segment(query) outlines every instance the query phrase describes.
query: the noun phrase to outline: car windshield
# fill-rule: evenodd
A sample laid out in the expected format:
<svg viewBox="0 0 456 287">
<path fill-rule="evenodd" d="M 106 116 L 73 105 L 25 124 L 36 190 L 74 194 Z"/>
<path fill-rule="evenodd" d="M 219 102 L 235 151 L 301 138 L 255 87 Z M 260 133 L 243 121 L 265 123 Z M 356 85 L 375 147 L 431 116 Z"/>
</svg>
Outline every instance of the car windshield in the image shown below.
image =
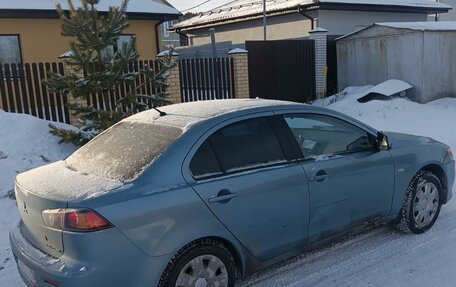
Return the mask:
<svg viewBox="0 0 456 287">
<path fill-rule="evenodd" d="M 150 164 L 173 142 L 183 133 L 182 129 L 175 127 L 168 126 L 149 123 L 131 122 L 121 122 L 98 136 L 85 145 L 67 159 L 66 162 L 69 167 L 84 173 L 90 174 L 122 181 L 131 180 L 135 178 Z"/>
</svg>

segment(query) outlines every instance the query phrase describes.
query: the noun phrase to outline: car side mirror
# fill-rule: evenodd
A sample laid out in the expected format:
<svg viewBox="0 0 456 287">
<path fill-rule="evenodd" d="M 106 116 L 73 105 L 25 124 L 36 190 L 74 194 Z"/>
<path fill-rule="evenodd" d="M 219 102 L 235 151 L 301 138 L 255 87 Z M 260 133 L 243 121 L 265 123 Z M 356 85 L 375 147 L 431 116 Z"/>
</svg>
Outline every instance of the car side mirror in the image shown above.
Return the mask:
<svg viewBox="0 0 456 287">
<path fill-rule="evenodd" d="M 389 150 L 391 147 L 388 137 L 384 134 L 380 132 L 378 132 L 377 137 L 377 141 L 379 150 Z"/>
</svg>

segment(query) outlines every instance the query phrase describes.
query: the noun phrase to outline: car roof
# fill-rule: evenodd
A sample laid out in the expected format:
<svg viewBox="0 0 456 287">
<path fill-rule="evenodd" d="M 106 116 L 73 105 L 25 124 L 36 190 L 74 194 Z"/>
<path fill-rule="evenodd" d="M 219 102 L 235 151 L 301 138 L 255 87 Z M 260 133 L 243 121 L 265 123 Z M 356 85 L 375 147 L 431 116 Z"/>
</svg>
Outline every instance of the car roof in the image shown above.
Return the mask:
<svg viewBox="0 0 456 287">
<path fill-rule="evenodd" d="M 199 122 L 212 118 L 227 114 L 244 111 L 253 112 L 270 111 L 285 108 L 301 108 L 306 107 L 312 109 L 309 105 L 284 101 L 259 99 L 226 99 L 222 100 L 217 100 L 199 101 L 177 104 L 161 107 L 158 109 L 167 114 L 161 117 L 159 112 L 153 109 L 142 112 L 125 119 L 124 121 L 132 121 L 150 123 L 164 124 L 179 127 L 185 129 Z"/>
</svg>

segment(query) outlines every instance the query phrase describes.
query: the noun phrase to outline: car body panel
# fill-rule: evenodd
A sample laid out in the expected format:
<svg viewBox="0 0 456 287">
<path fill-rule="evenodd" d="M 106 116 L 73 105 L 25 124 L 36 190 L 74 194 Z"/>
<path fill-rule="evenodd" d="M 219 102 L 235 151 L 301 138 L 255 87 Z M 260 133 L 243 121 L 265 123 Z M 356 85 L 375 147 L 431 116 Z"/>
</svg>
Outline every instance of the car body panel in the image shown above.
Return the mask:
<svg viewBox="0 0 456 287">
<path fill-rule="evenodd" d="M 361 223 L 373 218 L 382 218 L 388 216 L 390 212 L 394 189 L 394 164 L 390 155 L 389 151 L 364 151 L 331 157 L 321 160 L 303 162 L 302 164 L 308 175 L 311 205 L 309 233 L 312 241 L 324 238 L 354 223 Z M 321 181 L 311 179 L 322 172 L 328 175 L 327 179 Z"/>
</svg>

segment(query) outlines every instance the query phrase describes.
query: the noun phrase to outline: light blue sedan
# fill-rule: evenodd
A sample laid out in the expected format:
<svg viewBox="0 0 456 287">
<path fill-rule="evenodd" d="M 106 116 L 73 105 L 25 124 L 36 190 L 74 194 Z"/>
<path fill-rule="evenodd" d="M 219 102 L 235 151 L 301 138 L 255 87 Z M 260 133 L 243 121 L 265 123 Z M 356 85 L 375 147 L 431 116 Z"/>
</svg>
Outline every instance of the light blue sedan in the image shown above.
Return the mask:
<svg viewBox="0 0 456 287">
<path fill-rule="evenodd" d="M 288 102 L 246 99 L 242 100 L 220 100 L 173 105 L 141 113 L 124 120 L 97 137 L 65 160 L 20 174 L 16 179 L 15 192 L 22 220 L 9 237 L 20 274 L 28 286 L 111 286 L 197 286 L 233 286 L 237 278 L 297 253 L 315 243 L 371 221 L 392 222 L 401 231 L 418 234 L 427 231 L 436 221 L 442 205 L 450 201 L 455 175 L 455 163 L 450 147 L 429 138 L 393 133 L 382 133 L 360 122 L 334 111 Z"/>
</svg>

